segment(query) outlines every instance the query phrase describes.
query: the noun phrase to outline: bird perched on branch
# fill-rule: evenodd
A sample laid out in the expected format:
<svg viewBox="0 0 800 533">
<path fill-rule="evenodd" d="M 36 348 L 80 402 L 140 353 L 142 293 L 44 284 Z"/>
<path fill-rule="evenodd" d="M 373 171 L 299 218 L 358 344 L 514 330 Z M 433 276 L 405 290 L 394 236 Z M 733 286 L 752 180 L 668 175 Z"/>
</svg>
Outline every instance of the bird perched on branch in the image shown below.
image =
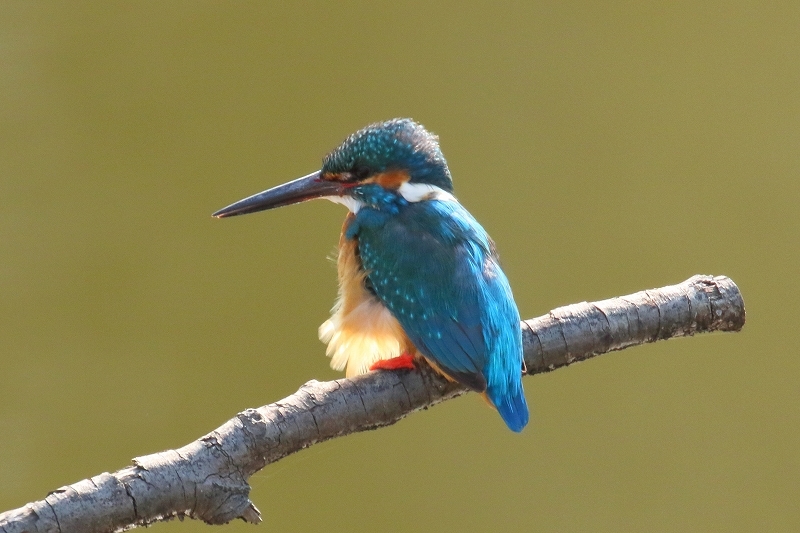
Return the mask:
<svg viewBox="0 0 800 533">
<path fill-rule="evenodd" d="M 349 208 L 340 236 L 338 259 L 339 295 L 331 317 L 319 328 L 320 339 L 327 343 L 332 368 L 345 371 L 348 377 L 372 370 L 414 368 L 414 359 L 422 357 L 442 375 L 482 394 L 496 408 L 509 428 L 519 433 L 527 423 L 529 415 L 521 381 L 523 365 L 520 319 L 507 278 L 501 269 L 493 243 L 484 229 L 453 196 L 453 180 L 435 135 L 410 119 L 396 119 L 370 125 L 348 137 L 343 143 L 324 158 L 321 170 L 244 199 L 212 214 L 219 218 L 257 212 L 322 197 Z"/>
</svg>

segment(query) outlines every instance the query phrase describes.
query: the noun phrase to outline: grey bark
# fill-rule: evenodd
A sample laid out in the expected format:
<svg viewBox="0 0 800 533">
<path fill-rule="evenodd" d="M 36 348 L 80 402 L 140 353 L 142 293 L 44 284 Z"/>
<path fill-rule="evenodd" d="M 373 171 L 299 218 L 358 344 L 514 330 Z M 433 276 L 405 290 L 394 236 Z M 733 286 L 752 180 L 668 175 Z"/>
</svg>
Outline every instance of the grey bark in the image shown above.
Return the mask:
<svg viewBox="0 0 800 533">
<path fill-rule="evenodd" d="M 391 425 L 411 413 L 465 393 L 461 386 L 446 381 L 424 366 L 415 371 L 377 371 L 351 379 L 306 383 L 296 393 L 275 403 L 242 412 L 217 429 L 182 448 L 136 458 L 131 466 L 110 474 L 105 473 L 53 491 L 46 498 L 0 515 L 1 533 L 43 532 L 109 532 L 132 528 L 175 517 L 190 517 L 218 525 L 239 518 L 251 523 L 260 523 L 260 512 L 250 500 L 248 478 L 267 465 L 318 442 L 356 432 Z M 727 277 L 696 276 L 680 284 L 592 303 L 585 302 L 555 309 L 545 316 L 521 322 L 528 375 L 550 371 L 607 352 L 654 341 L 715 331 L 739 331 L 745 323 L 744 303 L 736 285 Z"/>
</svg>

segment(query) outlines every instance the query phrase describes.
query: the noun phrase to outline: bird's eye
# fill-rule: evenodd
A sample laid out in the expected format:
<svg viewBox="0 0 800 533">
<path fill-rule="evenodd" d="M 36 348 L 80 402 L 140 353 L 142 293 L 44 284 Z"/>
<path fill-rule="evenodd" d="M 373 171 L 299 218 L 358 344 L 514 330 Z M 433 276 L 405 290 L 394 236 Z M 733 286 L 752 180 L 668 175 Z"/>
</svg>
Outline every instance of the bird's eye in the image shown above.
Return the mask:
<svg viewBox="0 0 800 533">
<path fill-rule="evenodd" d="M 359 165 L 355 167 L 351 170 L 352 181 L 362 181 L 366 179 L 366 178 L 370 176 L 371 172 L 370 168 L 364 165 Z"/>
</svg>

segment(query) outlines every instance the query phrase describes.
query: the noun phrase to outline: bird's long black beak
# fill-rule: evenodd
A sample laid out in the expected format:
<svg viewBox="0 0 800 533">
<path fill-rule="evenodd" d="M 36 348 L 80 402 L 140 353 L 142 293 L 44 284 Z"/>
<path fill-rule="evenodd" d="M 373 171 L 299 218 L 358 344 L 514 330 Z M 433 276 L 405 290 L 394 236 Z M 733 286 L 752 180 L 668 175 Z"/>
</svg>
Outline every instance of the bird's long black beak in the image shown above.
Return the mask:
<svg viewBox="0 0 800 533">
<path fill-rule="evenodd" d="M 275 208 L 305 201 L 326 196 L 336 196 L 341 195 L 345 187 L 340 182 L 323 179 L 318 171 L 251 196 L 236 202 L 216 212 L 212 216 L 218 218 L 228 217 L 251 213 Z"/>
</svg>

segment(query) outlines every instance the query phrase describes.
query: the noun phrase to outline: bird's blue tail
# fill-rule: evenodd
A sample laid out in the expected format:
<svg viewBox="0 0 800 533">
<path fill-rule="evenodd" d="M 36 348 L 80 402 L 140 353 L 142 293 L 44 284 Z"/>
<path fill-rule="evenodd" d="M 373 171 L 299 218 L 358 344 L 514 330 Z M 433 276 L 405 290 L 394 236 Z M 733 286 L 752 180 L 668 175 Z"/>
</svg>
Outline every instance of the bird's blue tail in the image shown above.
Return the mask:
<svg viewBox="0 0 800 533">
<path fill-rule="evenodd" d="M 497 390 L 491 386 L 487 391 L 487 395 L 498 411 L 504 421 L 511 430 L 515 432 L 521 432 L 523 428 L 527 425 L 529 418 L 529 413 L 525 397 L 521 386 L 517 387 L 512 387 L 503 394 L 497 394 Z"/>
</svg>

